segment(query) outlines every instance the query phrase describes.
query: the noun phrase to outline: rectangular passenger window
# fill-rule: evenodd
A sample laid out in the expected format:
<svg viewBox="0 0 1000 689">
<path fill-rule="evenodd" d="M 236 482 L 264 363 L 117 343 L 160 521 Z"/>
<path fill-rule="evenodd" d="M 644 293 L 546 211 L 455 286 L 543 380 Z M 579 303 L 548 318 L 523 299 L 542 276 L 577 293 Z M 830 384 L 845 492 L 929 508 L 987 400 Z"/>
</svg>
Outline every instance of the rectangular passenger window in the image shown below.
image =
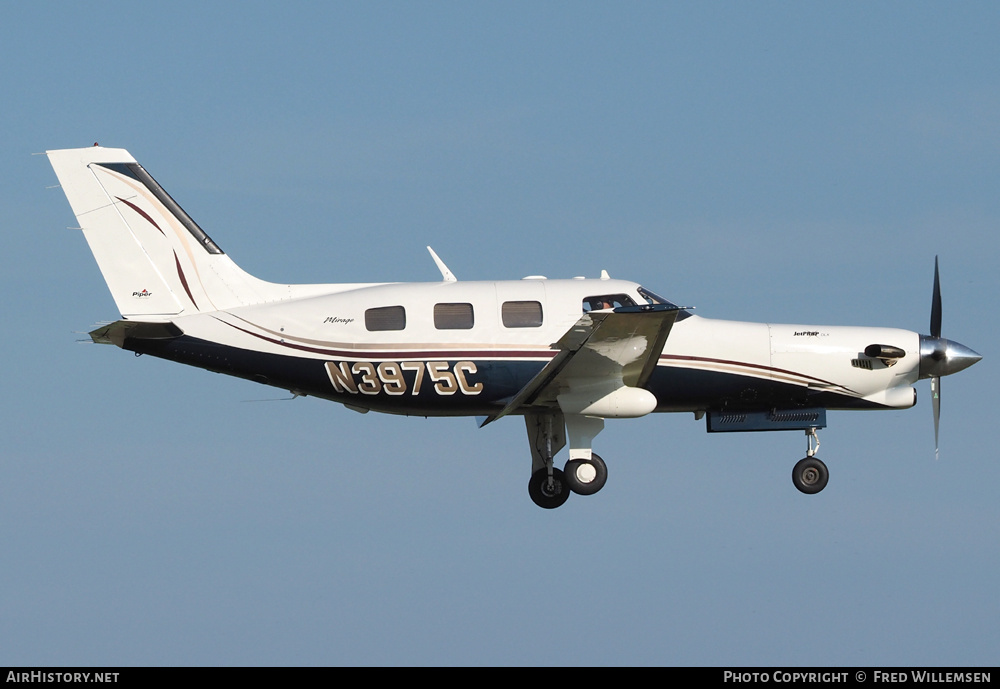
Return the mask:
<svg viewBox="0 0 1000 689">
<path fill-rule="evenodd" d="M 368 331 L 392 331 L 403 330 L 406 324 L 405 309 L 401 306 L 372 308 L 365 311 L 365 324 Z"/>
<path fill-rule="evenodd" d="M 542 325 L 542 307 L 539 301 L 509 301 L 502 304 L 502 321 L 504 326 L 509 328 L 528 327 L 538 327 Z"/>
<path fill-rule="evenodd" d="M 474 324 L 474 314 L 472 305 L 468 303 L 439 303 L 434 306 L 434 324 L 436 329 L 471 329 Z"/>
</svg>

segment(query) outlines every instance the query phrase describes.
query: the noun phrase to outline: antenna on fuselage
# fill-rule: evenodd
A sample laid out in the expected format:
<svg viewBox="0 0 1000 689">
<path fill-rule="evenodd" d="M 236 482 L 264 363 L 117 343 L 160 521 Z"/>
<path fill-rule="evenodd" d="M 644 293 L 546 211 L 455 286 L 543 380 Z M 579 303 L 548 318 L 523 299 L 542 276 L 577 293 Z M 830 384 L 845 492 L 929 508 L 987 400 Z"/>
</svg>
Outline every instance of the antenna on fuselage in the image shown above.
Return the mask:
<svg viewBox="0 0 1000 689">
<path fill-rule="evenodd" d="M 426 246 L 427 249 L 442 275 L 444 282 L 457 282 L 457 278 L 455 276 L 435 252 L 430 246 Z"/>
</svg>

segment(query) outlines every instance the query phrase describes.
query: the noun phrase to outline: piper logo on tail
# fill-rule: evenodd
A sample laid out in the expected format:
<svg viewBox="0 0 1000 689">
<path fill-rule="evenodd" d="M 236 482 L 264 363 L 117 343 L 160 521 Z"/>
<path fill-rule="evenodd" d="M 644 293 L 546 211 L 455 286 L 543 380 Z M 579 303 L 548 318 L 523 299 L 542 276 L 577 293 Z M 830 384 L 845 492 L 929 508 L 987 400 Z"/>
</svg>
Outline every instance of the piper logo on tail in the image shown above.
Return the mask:
<svg viewBox="0 0 1000 689">
<path fill-rule="evenodd" d="M 132 297 L 137 298 L 144 298 L 151 297 L 152 293 L 145 288 L 140 291 L 135 291 L 132 293 Z"/>
</svg>

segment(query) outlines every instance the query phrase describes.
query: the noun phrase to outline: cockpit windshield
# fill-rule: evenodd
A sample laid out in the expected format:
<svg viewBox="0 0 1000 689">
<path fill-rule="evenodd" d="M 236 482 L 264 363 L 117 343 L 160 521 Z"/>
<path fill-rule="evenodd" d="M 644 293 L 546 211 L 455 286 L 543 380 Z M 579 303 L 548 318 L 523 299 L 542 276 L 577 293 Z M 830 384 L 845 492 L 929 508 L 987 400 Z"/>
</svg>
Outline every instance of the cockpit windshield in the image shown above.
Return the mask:
<svg viewBox="0 0 1000 689">
<path fill-rule="evenodd" d="M 651 291 L 643 287 L 639 287 L 638 292 L 650 305 L 659 304 L 671 306 L 676 306 L 675 304 Z"/>
<path fill-rule="evenodd" d="M 674 303 L 643 287 L 639 287 L 638 290 L 639 295 L 650 305 L 665 305 L 674 307 L 678 307 Z M 685 309 L 683 309 L 678 313 L 677 320 L 679 321 L 688 317 L 692 314 Z"/>
</svg>

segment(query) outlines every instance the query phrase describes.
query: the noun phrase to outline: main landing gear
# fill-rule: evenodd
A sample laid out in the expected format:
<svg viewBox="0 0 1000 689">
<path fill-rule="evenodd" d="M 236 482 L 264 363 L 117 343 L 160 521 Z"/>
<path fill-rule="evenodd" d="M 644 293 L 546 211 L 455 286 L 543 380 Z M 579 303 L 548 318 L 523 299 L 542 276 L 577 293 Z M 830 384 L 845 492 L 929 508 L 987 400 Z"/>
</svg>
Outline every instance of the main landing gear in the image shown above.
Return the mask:
<svg viewBox="0 0 1000 689">
<path fill-rule="evenodd" d="M 571 492 L 581 495 L 591 495 L 599 491 L 606 483 L 608 474 L 606 465 L 601 457 L 594 452 L 590 460 L 574 459 L 568 460 L 563 471 L 553 467 L 550 476 L 548 467 L 543 467 L 533 473 L 528 485 L 529 495 L 534 503 L 540 507 L 550 509 L 561 506 L 569 497 Z"/>
<path fill-rule="evenodd" d="M 543 414 L 531 414 L 524 416 L 532 453 L 533 471 L 528 486 L 529 495 L 535 504 L 546 509 L 553 509 L 564 504 L 571 494 L 590 495 L 597 493 L 605 485 L 608 475 L 607 467 L 603 459 L 591 450 L 592 439 L 603 429 L 604 419 L 575 415 L 565 416 L 560 412 Z M 570 442 L 570 457 L 563 470 L 554 467 L 553 457 L 566 445 L 567 430 Z"/>
<path fill-rule="evenodd" d="M 815 428 L 805 430 L 807 441 L 807 456 L 796 463 L 792 472 L 792 481 L 796 488 L 804 494 L 814 494 L 823 490 L 827 485 L 829 478 L 829 472 L 824 462 L 817 458 L 815 454 L 819 447 L 818 435 Z M 812 445 L 815 440 L 815 447 Z"/>
</svg>

